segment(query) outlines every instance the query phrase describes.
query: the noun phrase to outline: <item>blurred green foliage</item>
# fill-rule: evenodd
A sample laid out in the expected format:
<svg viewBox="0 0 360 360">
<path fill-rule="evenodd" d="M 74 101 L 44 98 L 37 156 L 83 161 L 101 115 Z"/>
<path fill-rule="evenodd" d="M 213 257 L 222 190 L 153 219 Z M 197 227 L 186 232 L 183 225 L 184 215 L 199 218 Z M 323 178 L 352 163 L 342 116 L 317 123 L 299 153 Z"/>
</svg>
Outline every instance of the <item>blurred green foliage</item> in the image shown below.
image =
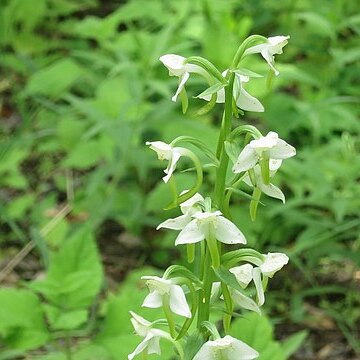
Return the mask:
<svg viewBox="0 0 360 360">
<path fill-rule="evenodd" d="M 125 336 L 124 328 L 109 324 L 109 313 L 119 317 L 118 322 L 129 329 L 128 312 L 116 315 L 116 300 L 110 298 L 98 310 L 103 274 L 95 240 L 102 243 L 114 235 L 107 225 L 111 221 L 117 225 L 115 231 L 141 240 L 142 257 L 151 264 L 165 265 L 171 262 L 173 237 L 151 231 L 162 219 L 175 214 L 161 210 L 170 200 L 170 190 L 160 181 L 162 165 L 144 145 L 145 140 L 170 140 L 180 135 L 199 136 L 211 149 L 215 147 L 220 111 L 199 117 L 196 112 L 203 104 L 199 99 L 190 99 L 190 111 L 183 117 L 180 105 L 169 101 L 176 88 L 176 80 L 170 77 L 157 59 L 165 53 L 205 56 L 222 70 L 228 66 L 238 45 L 248 34 L 275 35 L 290 35 L 290 41 L 278 67 L 282 75 L 274 79 L 270 89 L 264 78 L 255 80 L 249 92 L 261 100 L 266 110 L 264 114 L 247 113 L 245 117 L 265 131 L 274 130 L 298 149 L 298 156 L 285 164 L 279 182 L 287 196 L 286 206 L 265 198 L 272 206 L 260 208 L 257 222 L 252 225 L 247 212 L 248 199 L 240 199 L 234 218 L 253 246 L 262 251 L 281 249 L 289 254 L 292 263 L 268 305 L 292 322 L 300 323 L 309 317 L 303 304 L 309 299 L 315 299 L 320 307 L 336 321 L 354 350 L 360 351 L 355 332 L 360 320 L 360 303 L 355 274 L 359 274 L 360 260 L 360 196 L 359 173 L 360 124 L 359 120 L 360 46 L 360 7 L 357 1 L 339 0 L 228 1 L 200 0 L 167 1 L 163 0 L 102 1 L 90 0 L 3 0 L 0 4 L 0 106 L 1 128 L 0 157 L 0 203 L 1 249 L 34 243 L 45 271 L 45 279 L 23 284 L 23 290 L 5 289 L 0 291 L 0 347 L 6 349 L 0 359 L 15 358 L 17 354 L 64 337 L 64 333 L 80 332 L 76 359 L 124 359 L 114 356 L 118 336 Z M 81 330 L 89 337 L 100 327 L 104 330 L 94 342 L 82 348 Z M 187 88 L 191 95 L 197 95 L 203 88 L 196 77 Z M 191 173 L 182 173 L 177 178 L 185 189 L 191 182 Z M 65 355 L 51 355 L 57 348 L 46 344 L 47 359 L 64 359 Z M 257 71 L 264 74 L 267 66 L 258 58 Z M 211 187 L 213 178 L 210 169 L 204 187 Z M 33 318 L 21 316 L 31 304 Z M 61 208 L 68 203 L 71 209 L 64 215 Z M 20 317 L 7 317 L 15 311 Z M 29 331 L 34 342 L 28 342 Z"/>
</svg>

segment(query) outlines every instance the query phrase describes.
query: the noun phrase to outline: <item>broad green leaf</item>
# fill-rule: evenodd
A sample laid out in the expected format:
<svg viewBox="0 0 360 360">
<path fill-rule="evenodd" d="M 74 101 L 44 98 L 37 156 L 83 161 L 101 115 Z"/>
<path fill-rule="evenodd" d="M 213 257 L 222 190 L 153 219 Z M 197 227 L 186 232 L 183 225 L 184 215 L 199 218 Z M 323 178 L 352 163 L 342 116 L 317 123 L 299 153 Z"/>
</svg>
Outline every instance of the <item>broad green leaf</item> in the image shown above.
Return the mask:
<svg viewBox="0 0 360 360">
<path fill-rule="evenodd" d="M 91 140 L 84 142 L 79 142 L 72 150 L 65 159 L 62 164 L 63 166 L 78 169 L 86 169 L 97 164 L 101 159 L 103 155 L 98 140 Z"/>
<path fill-rule="evenodd" d="M 102 281 L 102 270 L 99 255 L 93 238 L 87 229 L 77 232 L 64 243 L 58 252 L 51 255 L 49 270 L 45 280 L 35 281 L 30 286 L 35 290 L 43 294 L 53 305 L 61 307 L 68 310 L 89 306 L 94 300 L 100 289 Z"/>
<path fill-rule="evenodd" d="M 76 83 L 83 74 L 82 68 L 71 58 L 59 60 L 47 67 L 41 69 L 33 75 L 31 77 L 25 88 L 25 93 L 31 95 L 38 94 L 51 97 L 58 97 Z"/>
<path fill-rule="evenodd" d="M 49 335 L 46 326 L 43 312 L 39 300 L 36 295 L 28 290 L 10 289 L 0 289 L 0 334 L 3 338 L 4 343 L 10 348 L 27 350 L 39 347 L 48 341 Z"/>
<path fill-rule="evenodd" d="M 286 358 L 288 358 L 297 351 L 299 347 L 300 347 L 307 337 L 308 335 L 308 331 L 303 330 L 296 333 L 292 335 L 285 339 L 285 340 L 281 345 L 281 347 L 283 351 Z"/>
<path fill-rule="evenodd" d="M 77 328 L 81 325 L 87 321 L 88 314 L 87 310 L 63 311 L 56 307 L 49 305 L 45 305 L 45 309 L 50 325 L 53 330 L 72 330 Z"/>
</svg>

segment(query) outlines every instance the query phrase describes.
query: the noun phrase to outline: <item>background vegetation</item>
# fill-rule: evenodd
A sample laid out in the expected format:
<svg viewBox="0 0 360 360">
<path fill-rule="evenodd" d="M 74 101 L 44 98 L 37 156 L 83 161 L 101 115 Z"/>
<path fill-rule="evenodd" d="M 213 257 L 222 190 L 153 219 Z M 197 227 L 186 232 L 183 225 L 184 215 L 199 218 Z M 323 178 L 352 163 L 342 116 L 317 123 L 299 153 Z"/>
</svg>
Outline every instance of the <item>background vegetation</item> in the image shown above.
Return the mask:
<svg viewBox="0 0 360 360">
<path fill-rule="evenodd" d="M 279 250 L 289 254 L 291 262 L 274 281 L 265 308 L 271 319 L 252 319 L 254 326 L 247 331 L 247 341 L 261 352 L 261 359 L 325 359 L 354 359 L 359 352 L 360 304 L 359 286 L 360 282 L 360 159 L 359 85 L 360 81 L 360 6 L 356 0 L 284 0 L 280 1 L 152 0 L 107 1 L 85 0 L 1 0 L 0 5 L 0 117 L 1 121 L 0 164 L 0 282 L 0 359 L 125 359 L 139 341 L 132 333 L 128 309 L 139 309 L 143 296 L 143 285 L 138 281 L 139 275 L 178 261 L 180 250 L 173 247 L 174 237 L 153 230 L 160 221 L 176 213 L 161 210 L 169 201 L 169 189 L 160 182 L 162 165 L 144 145 L 146 140 L 170 140 L 179 135 L 197 136 L 214 149 L 220 112 L 197 117 L 196 112 L 204 103 L 192 98 L 190 110 L 184 118 L 180 105 L 169 101 L 176 88 L 176 79 L 170 77 L 157 58 L 166 53 L 205 56 L 222 70 L 228 66 L 239 43 L 250 34 L 291 36 L 278 65 L 281 75 L 268 86 L 266 79 L 254 81 L 249 92 L 261 100 L 267 110 L 264 114 L 248 113 L 245 118 L 266 132 L 271 129 L 297 148 L 299 154 L 283 166 L 279 181 L 287 196 L 287 205 L 266 198 L 254 225 L 247 214 L 248 199 L 239 198 L 238 212 L 234 218 L 255 248 L 263 252 Z M 199 93 L 201 79 L 193 77 L 188 88 L 190 95 Z M 184 186 L 191 181 L 191 173 L 177 175 Z M 246 326 L 239 321 L 234 330 L 240 336 Z M 266 65 L 258 58 L 258 71 L 266 74 Z"/>
</svg>

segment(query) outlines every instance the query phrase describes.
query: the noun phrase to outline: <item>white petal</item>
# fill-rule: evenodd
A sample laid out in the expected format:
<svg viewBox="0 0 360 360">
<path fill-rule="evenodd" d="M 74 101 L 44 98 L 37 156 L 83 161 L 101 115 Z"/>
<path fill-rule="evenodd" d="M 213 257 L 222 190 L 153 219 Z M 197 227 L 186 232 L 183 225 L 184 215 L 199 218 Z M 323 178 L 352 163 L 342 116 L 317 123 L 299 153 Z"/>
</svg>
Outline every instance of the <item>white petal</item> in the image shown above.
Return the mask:
<svg viewBox="0 0 360 360">
<path fill-rule="evenodd" d="M 224 337 L 224 339 L 225 340 L 231 341 L 231 346 L 226 349 L 224 349 L 225 358 L 228 360 L 251 360 L 256 359 L 259 357 L 259 353 L 254 349 L 245 343 L 228 335 Z"/>
<path fill-rule="evenodd" d="M 239 156 L 237 160 L 232 169 L 233 173 L 239 173 L 248 170 L 253 167 L 254 167 L 257 162 L 259 158 L 255 150 L 248 144 L 244 148 L 239 155 Z"/>
<path fill-rule="evenodd" d="M 266 276 L 271 277 L 285 265 L 287 264 L 289 260 L 288 256 L 282 253 L 267 253 L 269 254 L 265 255 L 265 259 L 264 263 L 260 266 L 261 272 Z"/>
<path fill-rule="evenodd" d="M 275 132 L 270 131 L 265 137 L 263 136 L 258 139 L 254 140 L 251 141 L 249 145 L 260 153 L 260 152 L 265 150 L 267 151 L 277 146 L 278 140 L 278 134 Z"/>
<path fill-rule="evenodd" d="M 157 141 L 153 142 L 146 142 L 146 145 L 150 146 L 150 149 L 154 150 L 157 153 L 159 160 L 170 160 L 172 155 L 172 147 L 168 144 L 164 142 L 160 141 Z"/>
<path fill-rule="evenodd" d="M 246 110 L 244 111 L 264 112 L 264 108 L 262 104 L 261 104 L 259 100 L 252 96 L 241 87 L 239 91 L 239 94 L 236 100 L 236 105 L 241 109 Z"/>
<path fill-rule="evenodd" d="M 284 159 L 289 158 L 295 155 L 296 155 L 296 149 L 292 146 L 281 139 L 278 139 L 277 142 L 276 146 L 275 146 L 271 149 L 270 150 L 270 158 L 275 159 Z"/>
<path fill-rule="evenodd" d="M 232 292 L 232 298 L 234 302 L 234 303 L 243 308 L 249 310 L 256 312 L 260 314 L 262 312 L 261 311 L 257 304 L 250 298 L 244 295 L 238 291 L 234 290 Z"/>
<path fill-rule="evenodd" d="M 289 36 L 273 36 L 275 37 L 270 37 L 268 38 L 269 48 L 269 52 L 272 54 L 282 54 L 283 52 L 282 48 L 289 42 L 287 40 L 291 37 Z"/>
<path fill-rule="evenodd" d="M 208 344 L 210 342 L 204 343 L 198 352 L 193 359 L 194 360 L 217 360 L 218 356 L 217 358 L 216 353 L 214 353 L 213 348 Z"/>
<path fill-rule="evenodd" d="M 176 168 L 177 163 L 181 156 L 181 151 L 177 150 L 180 148 L 173 148 L 172 151 L 172 156 L 167 167 L 164 171 L 167 175 L 163 177 L 163 181 L 166 183 L 167 183 L 172 175 Z"/>
<path fill-rule="evenodd" d="M 145 350 L 148 345 L 149 341 L 153 338 L 153 334 L 148 334 L 148 335 L 136 348 L 133 353 L 132 353 L 128 355 L 128 359 L 131 360 L 137 355 L 141 353 Z"/>
<path fill-rule="evenodd" d="M 282 164 L 282 160 L 272 159 L 269 160 L 269 166 L 270 174 L 272 177 L 281 166 Z"/>
<path fill-rule="evenodd" d="M 258 185 L 261 191 L 267 195 L 274 198 L 279 199 L 284 203 L 285 203 L 285 196 L 281 190 L 279 188 L 272 184 L 267 184 L 269 185 L 264 184 L 261 182 L 259 182 Z"/>
<path fill-rule="evenodd" d="M 191 208 L 193 208 L 195 204 L 201 201 L 204 201 L 204 199 L 202 195 L 198 193 L 197 193 L 189 199 L 184 202 L 180 204 L 180 208 L 183 214 L 187 213 L 191 210 L 194 210 Z M 180 194 L 181 195 L 187 192 L 187 189 Z M 198 212 L 198 209 L 197 210 Z"/>
<path fill-rule="evenodd" d="M 237 227 L 235 227 L 237 226 L 227 219 L 221 216 L 216 217 L 215 230 L 215 236 L 217 240 L 223 243 L 228 244 L 245 244 L 247 243 L 246 239 L 244 235 Z"/>
<path fill-rule="evenodd" d="M 142 276 L 141 278 L 142 280 L 146 280 L 146 284 L 151 292 L 155 291 L 159 292 L 160 295 L 167 294 L 168 294 L 172 285 L 172 281 L 167 279 L 162 278 L 157 276 Z"/>
<path fill-rule="evenodd" d="M 246 288 L 249 283 L 251 282 L 252 278 L 252 274 L 253 266 L 250 264 L 245 264 L 240 266 L 239 266 L 229 269 L 230 272 L 234 274 L 237 280 L 242 287 L 242 288 Z"/>
<path fill-rule="evenodd" d="M 175 218 L 168 219 L 157 226 L 156 230 L 158 230 L 161 228 L 165 228 L 175 230 L 181 230 L 191 221 L 191 217 L 190 214 L 186 214 Z"/>
<path fill-rule="evenodd" d="M 258 53 L 262 53 L 260 52 L 267 48 L 267 44 L 265 43 L 262 44 L 256 45 L 247 49 L 244 54 L 244 55 L 248 55 Z"/>
<path fill-rule="evenodd" d="M 184 64 L 185 58 L 179 55 L 173 54 L 168 54 L 160 57 L 160 61 L 169 69 L 170 75 L 175 76 L 180 76 L 184 71 Z"/>
<path fill-rule="evenodd" d="M 131 311 L 130 310 L 131 317 L 132 315 L 131 321 L 136 333 L 141 336 L 144 337 L 148 334 L 150 327 L 151 323 L 137 314 Z"/>
<path fill-rule="evenodd" d="M 264 304 L 265 300 L 264 294 L 264 290 L 262 285 L 261 276 L 261 271 L 259 267 L 253 269 L 253 276 L 254 282 L 257 292 L 258 305 L 261 306 Z"/>
<path fill-rule="evenodd" d="M 277 76 L 279 75 L 279 71 L 275 68 L 275 61 L 274 56 L 270 53 L 268 48 L 267 48 L 262 51 L 261 50 L 261 54 L 275 74 Z"/>
<path fill-rule="evenodd" d="M 162 306 L 162 298 L 158 291 L 153 291 L 149 293 L 144 300 L 143 304 L 142 305 L 143 307 L 154 308 L 158 308 Z"/>
<path fill-rule="evenodd" d="M 205 236 L 198 226 L 197 219 L 194 219 L 180 232 L 175 242 L 175 245 L 184 244 L 196 243 L 205 239 Z"/>
<path fill-rule="evenodd" d="M 172 98 L 172 101 L 175 102 L 176 102 L 178 96 L 182 90 L 184 88 L 185 84 L 189 78 L 190 75 L 187 71 L 180 76 L 180 82 L 177 90 L 175 94 Z"/>
<path fill-rule="evenodd" d="M 161 355 L 160 340 L 160 338 L 158 337 L 153 337 L 148 343 L 148 351 L 147 349 L 148 354 L 156 354 Z"/>
<path fill-rule="evenodd" d="M 191 318 L 192 315 L 183 290 L 182 289 L 179 285 L 173 285 L 170 290 L 170 296 L 169 303 L 171 311 L 178 315 L 183 316 L 189 318 Z"/>
</svg>

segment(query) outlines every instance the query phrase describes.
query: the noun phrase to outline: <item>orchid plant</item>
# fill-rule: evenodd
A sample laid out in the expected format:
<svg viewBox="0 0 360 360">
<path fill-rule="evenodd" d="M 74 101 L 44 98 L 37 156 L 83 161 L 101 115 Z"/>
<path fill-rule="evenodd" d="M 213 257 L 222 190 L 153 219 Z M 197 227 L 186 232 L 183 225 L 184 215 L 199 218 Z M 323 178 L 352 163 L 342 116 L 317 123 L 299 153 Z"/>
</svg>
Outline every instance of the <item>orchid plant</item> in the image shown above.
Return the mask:
<svg viewBox="0 0 360 360">
<path fill-rule="evenodd" d="M 195 73 L 203 77 L 208 86 L 198 97 L 208 102 L 199 113 L 209 112 L 216 104 L 224 104 L 224 111 L 215 154 L 199 139 L 181 135 L 169 144 L 160 141 L 146 142 L 148 146 L 157 153 L 158 158 L 168 162 L 163 181 L 175 185 L 174 173 L 178 163 L 183 156 L 191 160 L 196 176 L 193 187 L 178 194 L 168 208 L 180 207 L 182 215 L 167 220 L 158 225 L 157 229 L 167 229 L 178 231 L 174 246 L 186 246 L 188 266 L 172 265 L 161 276 L 143 276 L 149 292 L 143 303 L 143 307 L 163 309 L 165 318 L 151 323 L 131 311 L 131 318 L 136 334 L 144 339 L 128 357 L 130 360 L 141 354 L 143 360 L 152 352 L 161 356 L 161 342 L 169 341 L 173 344 L 176 355 L 180 360 L 243 359 L 256 359 L 259 355 L 257 351 L 229 334 L 233 316 L 243 309 L 260 313 L 265 300 L 265 292 L 269 279 L 289 261 L 287 255 L 280 253 L 262 254 L 253 249 L 245 247 L 247 242 L 245 234 L 232 222 L 230 206 L 232 196 L 243 182 L 251 189 L 249 208 L 251 219 L 255 221 L 258 206 L 262 193 L 285 202 L 285 197 L 282 191 L 271 182 L 283 161 L 295 155 L 295 148 L 279 138 L 278 134 L 271 131 L 265 136 L 254 126 L 246 124 L 233 129 L 233 118 L 244 115 L 244 111 L 263 112 L 264 108 L 260 101 L 246 91 L 246 85 L 253 78 L 262 76 L 242 66 L 243 59 L 253 54 L 260 53 L 276 76 L 280 73 L 275 67 L 274 54 L 281 54 L 289 36 L 278 36 L 267 38 L 253 34 L 240 45 L 229 69 L 221 72 L 208 60 L 196 56 L 186 58 L 172 53 L 159 58 L 169 71 L 169 75 L 179 77 L 179 85 L 172 100 L 181 99 L 183 111 L 187 111 L 188 101 L 185 86 L 191 74 Z M 214 192 L 205 197 L 200 194 L 203 178 L 204 167 L 194 152 L 187 148 L 188 143 L 200 149 L 210 160 L 216 172 Z M 210 322 L 210 315 L 216 302 L 223 308 L 222 337 L 216 324 Z"/>
</svg>

